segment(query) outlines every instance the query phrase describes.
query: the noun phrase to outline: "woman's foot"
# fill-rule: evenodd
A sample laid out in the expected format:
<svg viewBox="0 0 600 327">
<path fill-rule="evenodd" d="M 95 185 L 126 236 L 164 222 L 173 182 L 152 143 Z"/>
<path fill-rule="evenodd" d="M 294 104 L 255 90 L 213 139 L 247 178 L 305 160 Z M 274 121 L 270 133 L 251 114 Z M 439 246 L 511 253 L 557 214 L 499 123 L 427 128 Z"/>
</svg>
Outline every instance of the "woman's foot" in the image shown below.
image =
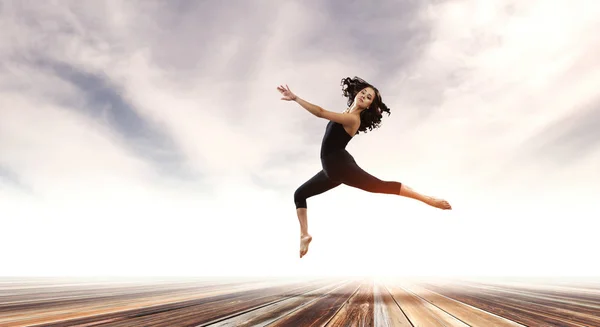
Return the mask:
<svg viewBox="0 0 600 327">
<path fill-rule="evenodd" d="M 446 201 L 442 199 L 439 199 L 419 193 L 404 184 L 403 183 L 400 189 L 399 195 L 415 199 L 425 203 L 431 206 L 445 210 L 450 210 L 451 208 L 450 204 Z"/>
<path fill-rule="evenodd" d="M 308 234 L 304 235 L 301 235 L 300 250 L 300 258 L 301 258 L 307 253 L 309 245 L 312 240 L 312 236 L 311 236 Z"/>
<path fill-rule="evenodd" d="M 434 207 L 444 210 L 450 210 L 452 209 L 451 206 L 446 200 L 434 198 L 435 197 L 428 197 L 428 198 L 426 201 L 427 204 Z"/>
</svg>

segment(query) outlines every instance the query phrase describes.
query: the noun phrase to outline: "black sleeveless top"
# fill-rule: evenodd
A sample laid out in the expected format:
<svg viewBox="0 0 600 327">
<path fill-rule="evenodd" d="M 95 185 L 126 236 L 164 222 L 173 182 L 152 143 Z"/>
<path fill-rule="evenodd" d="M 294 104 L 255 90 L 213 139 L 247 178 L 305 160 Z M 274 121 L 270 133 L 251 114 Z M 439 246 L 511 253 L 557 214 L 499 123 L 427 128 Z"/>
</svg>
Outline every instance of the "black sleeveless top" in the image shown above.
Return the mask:
<svg viewBox="0 0 600 327">
<path fill-rule="evenodd" d="M 328 155 L 337 151 L 344 150 L 348 143 L 352 138 L 345 130 L 342 124 L 331 121 L 328 122 L 325 133 L 322 141 L 321 150 L 321 159 Z"/>
</svg>

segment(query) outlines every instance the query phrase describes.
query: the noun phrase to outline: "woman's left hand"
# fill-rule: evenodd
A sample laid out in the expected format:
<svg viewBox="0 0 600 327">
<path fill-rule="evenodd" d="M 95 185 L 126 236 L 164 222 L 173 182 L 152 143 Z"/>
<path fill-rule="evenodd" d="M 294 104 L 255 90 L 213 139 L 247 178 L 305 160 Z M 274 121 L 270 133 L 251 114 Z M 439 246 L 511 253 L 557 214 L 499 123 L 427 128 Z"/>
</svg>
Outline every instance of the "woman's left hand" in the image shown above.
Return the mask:
<svg viewBox="0 0 600 327">
<path fill-rule="evenodd" d="M 296 96 L 289 88 L 286 83 L 285 87 L 281 86 L 281 85 L 277 88 L 283 96 L 281 99 L 281 100 L 292 101 L 296 100 L 297 97 Z"/>
</svg>

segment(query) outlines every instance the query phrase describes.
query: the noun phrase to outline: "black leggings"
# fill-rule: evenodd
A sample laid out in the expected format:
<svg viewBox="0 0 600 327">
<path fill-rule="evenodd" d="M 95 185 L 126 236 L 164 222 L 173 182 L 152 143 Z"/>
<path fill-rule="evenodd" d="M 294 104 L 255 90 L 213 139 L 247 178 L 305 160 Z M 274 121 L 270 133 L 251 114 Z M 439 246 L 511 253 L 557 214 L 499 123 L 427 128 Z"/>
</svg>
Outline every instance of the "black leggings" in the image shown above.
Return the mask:
<svg viewBox="0 0 600 327">
<path fill-rule="evenodd" d="M 325 192 L 343 184 L 370 192 L 374 193 L 391 194 L 399 195 L 402 183 L 393 181 L 383 181 L 371 175 L 358 166 L 350 154 L 346 150 L 330 155 L 322 159 L 323 169 L 299 187 L 294 194 L 294 201 L 297 208 L 307 208 L 307 199 L 311 197 Z"/>
</svg>

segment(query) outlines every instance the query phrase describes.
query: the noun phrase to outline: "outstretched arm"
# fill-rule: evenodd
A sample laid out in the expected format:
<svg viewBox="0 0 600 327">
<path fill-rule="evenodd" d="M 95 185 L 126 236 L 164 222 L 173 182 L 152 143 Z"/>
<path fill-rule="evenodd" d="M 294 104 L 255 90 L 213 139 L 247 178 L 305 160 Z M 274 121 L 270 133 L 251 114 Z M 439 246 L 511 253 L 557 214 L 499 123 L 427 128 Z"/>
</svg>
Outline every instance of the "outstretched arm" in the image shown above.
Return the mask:
<svg viewBox="0 0 600 327">
<path fill-rule="evenodd" d="M 294 101 L 297 103 L 312 114 L 318 117 L 321 117 L 324 110 L 322 107 L 313 104 L 295 95 L 292 101 Z"/>
<path fill-rule="evenodd" d="M 285 86 L 287 87 L 279 86 L 278 89 L 283 95 L 282 100 L 290 101 L 294 101 L 300 105 L 308 111 L 317 117 L 333 121 L 341 124 L 345 126 L 353 127 L 355 125 L 360 123 L 357 116 L 352 115 L 342 114 L 326 110 L 319 106 L 313 104 L 293 94 L 287 85 Z"/>
</svg>

